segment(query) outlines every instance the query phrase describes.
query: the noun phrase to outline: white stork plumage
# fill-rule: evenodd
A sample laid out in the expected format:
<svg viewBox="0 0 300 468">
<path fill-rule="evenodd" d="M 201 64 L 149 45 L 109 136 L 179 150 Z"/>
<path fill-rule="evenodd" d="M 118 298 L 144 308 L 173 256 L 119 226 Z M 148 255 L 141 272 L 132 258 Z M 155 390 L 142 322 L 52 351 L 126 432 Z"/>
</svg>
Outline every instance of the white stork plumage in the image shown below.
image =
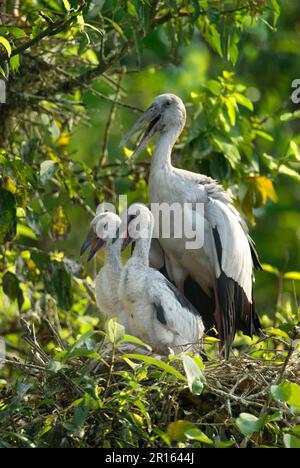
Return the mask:
<svg viewBox="0 0 300 468">
<path fill-rule="evenodd" d="M 105 258 L 103 267 L 98 272 L 95 283 L 95 288 L 96 302 L 101 312 L 105 314 L 107 318 L 115 317 L 120 324 L 124 326 L 126 333 L 131 333 L 132 331 L 129 326 L 128 315 L 119 299 L 118 290 L 120 280 L 123 267 L 121 259 L 121 248 L 123 239 L 120 236 L 120 232 L 122 221 L 119 216 L 111 212 L 98 212 L 91 223 L 91 229 L 81 248 L 81 255 L 91 246 L 90 252 L 88 256 L 88 261 L 92 258 L 100 248 L 104 249 Z"/>
<path fill-rule="evenodd" d="M 186 239 L 164 238 L 159 239 L 163 252 L 168 277 L 185 293 L 200 311 L 206 306 L 209 311 L 205 318 L 207 323 L 216 325 L 226 358 L 228 356 L 237 329 L 251 336 L 261 327 L 255 311 L 252 291 L 253 267 L 261 268 L 253 242 L 248 233 L 247 227 L 237 210 L 233 206 L 231 196 L 214 180 L 207 176 L 176 168 L 171 163 L 172 148 L 184 127 L 186 119 L 186 111 L 182 100 L 174 94 L 164 94 L 155 98 L 151 106 L 122 140 L 121 145 L 125 144 L 129 137 L 147 125 L 147 129 L 130 159 L 134 159 L 156 132 L 158 136 L 156 146 L 152 157 L 149 181 L 150 203 L 204 203 L 204 246 L 196 251 L 186 249 Z"/>
<path fill-rule="evenodd" d="M 197 311 L 181 292 L 158 271 L 149 266 L 149 252 L 151 244 L 154 222 L 153 216 L 146 206 L 139 204 L 134 204 L 129 208 L 128 223 L 128 240 L 135 242 L 132 256 L 124 267 L 121 277 L 119 289 L 119 297 L 131 321 L 137 336 L 152 347 L 153 351 L 159 354 L 169 354 L 170 347 L 177 353 L 188 349 L 198 354 L 201 348 L 200 341 L 205 329 L 203 323 Z M 138 223 L 142 227 L 138 233 L 135 229 Z"/>
</svg>

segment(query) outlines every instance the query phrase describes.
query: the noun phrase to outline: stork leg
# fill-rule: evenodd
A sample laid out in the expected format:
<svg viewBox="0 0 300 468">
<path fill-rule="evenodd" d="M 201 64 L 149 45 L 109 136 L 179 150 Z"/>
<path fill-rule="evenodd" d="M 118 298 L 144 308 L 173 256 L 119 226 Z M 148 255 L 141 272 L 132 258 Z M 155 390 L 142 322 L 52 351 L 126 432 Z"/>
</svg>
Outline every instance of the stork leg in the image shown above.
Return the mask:
<svg viewBox="0 0 300 468">
<path fill-rule="evenodd" d="M 218 295 L 217 291 L 217 287 L 215 283 L 214 291 L 215 301 L 216 306 L 214 315 L 216 323 L 218 334 L 218 336 L 220 340 L 219 350 L 222 357 L 224 357 L 224 352 L 223 333 L 222 318 Z"/>
</svg>

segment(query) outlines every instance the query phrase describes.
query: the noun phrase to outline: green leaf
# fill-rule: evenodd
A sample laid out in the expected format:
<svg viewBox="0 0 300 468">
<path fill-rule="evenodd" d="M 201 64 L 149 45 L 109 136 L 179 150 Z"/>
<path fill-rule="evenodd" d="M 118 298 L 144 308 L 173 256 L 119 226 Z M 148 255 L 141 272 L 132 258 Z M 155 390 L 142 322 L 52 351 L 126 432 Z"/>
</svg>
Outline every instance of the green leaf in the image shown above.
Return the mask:
<svg viewBox="0 0 300 468">
<path fill-rule="evenodd" d="M 16 234 L 17 221 L 16 214 L 16 200 L 14 194 L 7 190 L 1 187 L 0 183 L 0 243 L 2 244 L 13 239 Z"/>
<path fill-rule="evenodd" d="M 8 32 L 11 34 L 17 39 L 23 38 L 27 36 L 25 31 L 23 29 L 16 27 L 9 27 Z"/>
<path fill-rule="evenodd" d="M 300 118 L 300 110 L 297 110 L 297 111 L 290 113 L 292 112 L 282 114 L 280 117 L 280 120 L 284 122 L 286 122 Z"/>
<path fill-rule="evenodd" d="M 110 18 L 106 17 L 103 18 L 107 21 L 108 21 L 119 34 L 122 38 L 123 40 L 127 40 L 127 38 L 123 31 L 119 25 L 119 24 L 114 21 Z"/>
<path fill-rule="evenodd" d="M 214 94 L 217 96 L 219 96 L 221 92 L 221 83 L 215 80 L 209 80 L 204 86 L 208 89 Z"/>
<path fill-rule="evenodd" d="M 127 10 L 129 14 L 137 19 L 138 19 L 138 16 L 136 8 L 133 2 L 129 1 L 127 1 Z"/>
<path fill-rule="evenodd" d="M 236 420 L 236 424 L 241 433 L 246 436 L 251 437 L 253 433 L 255 433 L 259 432 L 262 427 L 263 424 L 263 420 L 251 414 L 247 413 L 241 413 L 237 419 Z"/>
<path fill-rule="evenodd" d="M 118 323 L 116 319 L 112 318 L 107 321 L 105 325 L 105 330 L 107 334 L 108 338 L 111 343 L 118 343 L 122 340 L 124 339 L 125 331 L 124 326 Z"/>
<path fill-rule="evenodd" d="M 20 283 L 16 275 L 10 272 L 6 272 L 3 277 L 2 280 L 2 285 L 4 293 L 9 297 L 12 301 L 17 300 L 19 310 L 21 310 L 24 300 L 22 289 L 20 287 Z"/>
<path fill-rule="evenodd" d="M 20 64 L 20 58 L 19 54 L 15 55 L 10 59 L 10 65 L 13 72 L 17 72 L 19 68 Z"/>
<path fill-rule="evenodd" d="M 287 176 L 298 182 L 300 182 L 300 174 L 295 170 L 287 166 L 282 164 L 283 165 L 280 165 L 278 170 L 280 174 L 286 175 Z"/>
<path fill-rule="evenodd" d="M 213 444 L 213 440 L 211 439 L 204 433 L 196 427 L 192 427 L 194 428 L 187 429 L 184 433 L 185 436 L 189 439 L 191 439 L 196 440 L 209 445 Z"/>
<path fill-rule="evenodd" d="M 0 45 L 1 43 L 6 50 L 9 57 L 10 57 L 12 51 L 11 46 L 9 42 L 5 37 L 1 36 L 0 37 Z"/>
<path fill-rule="evenodd" d="M 224 100 L 227 110 L 228 115 L 230 122 L 231 125 L 234 126 L 236 122 L 236 105 L 235 100 L 230 97 L 228 98 L 224 98 Z"/>
<path fill-rule="evenodd" d="M 170 422 L 167 428 L 167 433 L 171 441 L 182 441 L 186 440 L 186 434 L 185 436 L 186 431 L 191 430 L 195 428 L 194 424 L 188 421 L 184 420 L 179 420 L 172 422 Z"/>
<path fill-rule="evenodd" d="M 68 0 L 62 0 L 62 1 L 67 12 L 69 12 L 71 8 L 70 4 Z"/>
<path fill-rule="evenodd" d="M 275 267 L 271 265 L 267 264 L 262 264 L 263 271 L 268 272 L 277 276 L 279 276 L 280 273 L 278 269 Z"/>
<path fill-rule="evenodd" d="M 66 353 L 65 358 L 66 359 L 77 349 L 81 347 L 82 345 L 86 343 L 89 338 L 95 334 L 94 330 L 89 330 L 78 338 L 78 340 L 68 349 Z"/>
<path fill-rule="evenodd" d="M 290 145 L 290 149 L 292 154 L 299 163 L 300 161 L 300 153 L 298 147 L 298 146 L 294 140 L 291 140 Z"/>
<path fill-rule="evenodd" d="M 271 156 L 265 153 L 263 153 L 261 157 L 262 160 L 265 165 L 268 169 L 273 172 L 277 170 L 278 166 L 278 164 L 276 160 Z"/>
<path fill-rule="evenodd" d="M 278 328 L 268 328 L 267 331 L 268 334 L 281 337 L 281 338 L 288 339 L 286 340 L 290 341 L 290 337 L 289 336 L 285 331 Z"/>
<path fill-rule="evenodd" d="M 126 334 L 125 334 L 123 339 L 121 340 L 120 344 L 123 343 L 131 343 L 135 344 L 139 346 L 145 347 L 146 349 L 151 350 L 151 347 L 138 338 L 134 336 Z"/>
<path fill-rule="evenodd" d="M 300 438 L 290 434 L 284 434 L 283 438 L 285 447 L 288 448 L 300 448 Z"/>
<path fill-rule="evenodd" d="M 131 354 L 127 353 L 129 354 L 125 354 L 121 357 L 141 361 L 151 365 L 153 365 L 170 374 L 181 380 L 186 382 L 187 379 L 178 371 L 173 367 L 166 363 L 162 361 L 152 357 L 143 355 L 141 354 Z"/>
<path fill-rule="evenodd" d="M 226 158 L 229 162 L 232 167 L 235 168 L 239 162 L 240 160 L 240 154 L 236 146 L 235 146 L 231 143 L 230 143 L 219 137 L 213 136 L 213 141 L 217 149 L 218 150 L 223 153 Z"/>
<path fill-rule="evenodd" d="M 233 96 L 238 103 L 247 108 L 251 111 L 255 110 L 254 109 L 253 104 L 248 98 L 243 95 L 239 93 L 234 93 Z"/>
<path fill-rule="evenodd" d="M 287 403 L 292 406 L 294 406 L 300 409 L 300 385 L 297 384 L 292 382 L 286 381 L 285 381 L 280 384 L 271 386 L 271 393 L 274 398 L 278 400 L 283 401 Z"/>
<path fill-rule="evenodd" d="M 189 387 L 191 391 L 194 395 L 200 395 L 203 391 L 205 379 L 204 375 L 197 362 L 189 355 L 184 353 L 181 357 L 184 367 L 185 372 L 187 377 Z"/>
<path fill-rule="evenodd" d="M 270 0 L 273 8 L 274 16 L 273 23 L 275 27 L 277 23 L 280 15 L 280 6 L 278 2 L 278 0 Z"/>
<path fill-rule="evenodd" d="M 284 273 L 284 279 L 298 280 L 299 282 L 300 278 L 300 272 L 295 271 L 292 271 Z"/>
</svg>

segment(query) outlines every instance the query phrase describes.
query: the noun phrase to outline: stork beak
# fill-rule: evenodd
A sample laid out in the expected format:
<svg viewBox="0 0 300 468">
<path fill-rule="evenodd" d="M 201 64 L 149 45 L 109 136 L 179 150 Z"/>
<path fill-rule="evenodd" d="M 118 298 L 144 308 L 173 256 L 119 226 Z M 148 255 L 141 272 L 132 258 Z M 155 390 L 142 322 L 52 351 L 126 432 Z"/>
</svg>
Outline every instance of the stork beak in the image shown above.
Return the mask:
<svg viewBox="0 0 300 468">
<path fill-rule="evenodd" d="M 82 256 L 86 250 L 90 247 L 91 247 L 90 251 L 87 258 L 87 261 L 89 261 L 93 258 L 96 253 L 105 243 L 105 241 L 97 236 L 94 231 L 95 230 L 91 229 L 85 240 L 82 245 L 80 252 L 80 256 Z"/>
<path fill-rule="evenodd" d="M 137 142 L 135 150 L 131 156 L 127 159 L 126 163 L 135 159 L 140 152 L 144 149 L 147 143 L 157 130 L 161 114 L 157 108 L 157 107 L 153 105 L 146 111 L 124 137 L 120 143 L 120 147 L 124 146 L 131 136 L 137 133 L 141 130 L 147 125 L 146 131 L 143 133 L 141 135 Z"/>
</svg>

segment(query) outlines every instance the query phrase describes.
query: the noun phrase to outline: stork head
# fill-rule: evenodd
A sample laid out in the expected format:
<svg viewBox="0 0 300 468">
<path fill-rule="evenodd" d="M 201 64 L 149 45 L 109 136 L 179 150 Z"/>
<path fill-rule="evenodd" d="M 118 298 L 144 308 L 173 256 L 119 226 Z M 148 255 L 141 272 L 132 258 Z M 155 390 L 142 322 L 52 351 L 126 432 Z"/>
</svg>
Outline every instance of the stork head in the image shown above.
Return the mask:
<svg viewBox="0 0 300 468">
<path fill-rule="evenodd" d="M 88 261 L 92 259 L 98 250 L 105 245 L 111 247 L 120 236 L 120 227 L 122 223 L 121 219 L 117 214 L 110 212 L 101 212 L 96 214 L 95 218 L 91 221 L 91 227 L 90 231 L 83 244 L 81 248 L 80 255 L 82 255 L 90 246 L 91 248 L 88 257 Z"/>
<path fill-rule="evenodd" d="M 153 232 L 154 224 L 154 218 L 151 212 L 147 206 L 139 203 L 135 203 L 130 206 L 127 211 L 127 234 L 126 238 L 123 243 L 122 250 L 124 250 L 130 243 L 138 241 L 140 239 L 146 239 L 151 240 Z"/>
<path fill-rule="evenodd" d="M 136 148 L 134 152 L 129 159 L 132 160 L 140 153 L 147 143 L 156 132 L 162 134 L 170 131 L 174 131 L 177 137 L 180 134 L 184 127 L 186 119 L 186 112 L 185 107 L 181 99 L 173 94 L 167 93 L 157 96 L 154 100 L 152 104 L 124 137 L 119 145 L 123 147 L 131 136 L 145 129 L 138 141 Z"/>
</svg>

